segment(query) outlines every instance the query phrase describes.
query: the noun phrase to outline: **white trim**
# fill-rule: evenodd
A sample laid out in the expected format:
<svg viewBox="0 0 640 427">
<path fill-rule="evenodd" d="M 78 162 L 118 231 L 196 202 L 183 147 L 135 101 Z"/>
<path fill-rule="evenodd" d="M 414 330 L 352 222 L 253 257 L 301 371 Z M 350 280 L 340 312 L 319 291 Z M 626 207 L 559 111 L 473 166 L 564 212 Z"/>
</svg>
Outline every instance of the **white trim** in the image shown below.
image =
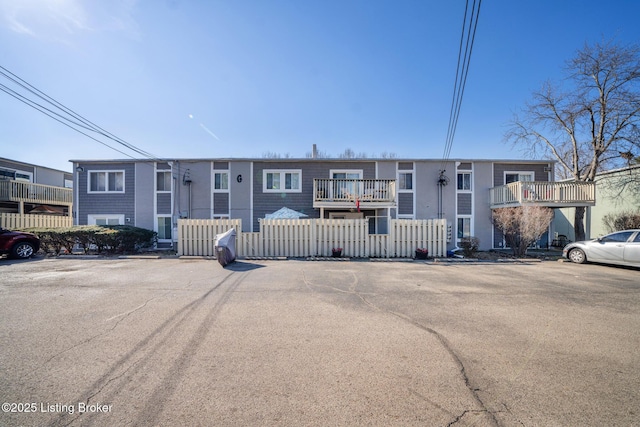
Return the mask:
<svg viewBox="0 0 640 427">
<path fill-rule="evenodd" d="M 254 187 L 253 183 L 255 182 L 254 179 L 254 162 L 250 162 L 249 164 L 250 168 L 250 182 L 249 186 L 250 198 L 250 208 L 249 206 L 250 212 L 250 229 L 253 233 L 254 229 L 254 225 L 253 221 L 254 213 Z M 231 198 L 231 193 L 230 195 L 230 200 Z"/>
<path fill-rule="evenodd" d="M 508 184 L 506 182 L 506 175 L 509 174 L 526 175 L 530 175 L 531 177 L 531 181 L 535 181 L 535 171 L 504 171 L 503 174 L 503 180 L 502 184 L 504 185 Z"/>
<path fill-rule="evenodd" d="M 212 192 L 215 193 L 228 193 L 230 190 L 230 170 L 228 169 L 212 169 Z M 227 188 L 225 189 L 216 189 L 215 186 L 215 175 L 217 174 L 226 174 L 227 176 Z"/>
<path fill-rule="evenodd" d="M 461 237 L 458 237 L 459 232 L 458 225 L 458 221 L 461 219 L 469 219 L 469 237 L 474 236 L 474 224 L 473 215 L 457 215 L 456 218 L 455 232 L 455 236 L 456 242 L 460 242 Z"/>
<path fill-rule="evenodd" d="M 264 169 L 263 172 L 263 184 L 262 182 L 263 193 L 302 193 L 302 169 Z M 299 188 L 292 189 L 288 189 L 284 188 L 286 180 L 286 174 L 298 174 L 298 180 Z M 279 180 L 280 188 L 267 188 L 267 174 L 279 174 Z"/>
<path fill-rule="evenodd" d="M 87 193 L 98 194 L 124 194 L 126 191 L 126 177 L 125 170 L 88 170 L 87 183 Z M 99 190 L 91 190 L 91 176 L 95 173 L 122 173 L 122 190 L 107 190 L 109 189 L 103 191 Z M 108 186 L 108 178 L 106 178 L 106 186 Z M 155 175 L 154 178 L 155 181 Z"/>
<path fill-rule="evenodd" d="M 154 227 L 157 234 L 159 231 L 159 223 L 158 219 L 162 217 L 163 218 L 169 218 L 171 222 L 170 224 L 171 226 L 171 238 L 167 239 L 162 239 L 158 237 L 158 242 L 172 242 L 174 239 L 173 232 L 174 234 L 173 220 L 173 216 L 170 214 L 155 214 L 154 217 Z"/>
<path fill-rule="evenodd" d="M 173 188 L 173 177 L 172 170 L 170 169 L 157 169 L 157 163 L 158 162 L 154 163 L 154 178 L 155 182 L 154 185 L 154 189 L 156 193 L 171 193 Z M 169 184 L 170 188 L 169 190 L 158 190 L 158 181 L 157 177 L 158 173 L 169 173 L 170 175 L 170 180 Z"/>
<path fill-rule="evenodd" d="M 460 242 L 460 238 L 458 236 L 459 229 L 458 228 L 458 219 L 469 219 L 469 236 L 475 236 L 475 196 L 474 192 L 475 184 L 475 164 L 471 162 L 471 169 L 457 169 L 460 163 L 461 162 L 456 163 L 455 183 L 456 187 L 455 198 L 455 224 L 454 224 L 452 240 L 458 243 Z M 458 194 L 469 194 L 471 197 L 471 214 L 458 214 Z M 470 178 L 470 189 L 458 189 L 458 174 L 468 174 Z"/>
<path fill-rule="evenodd" d="M 100 219 L 104 219 L 109 220 L 116 219 L 119 221 L 119 225 L 124 225 L 125 223 L 125 215 L 123 214 L 88 214 L 87 217 L 87 224 L 90 225 L 96 225 L 96 220 Z"/>
<path fill-rule="evenodd" d="M 335 178 L 334 178 L 334 174 L 338 173 L 351 174 L 358 174 L 358 178 L 356 179 L 363 179 L 363 170 L 361 169 L 331 169 L 329 172 L 329 178 L 332 179 L 337 179 Z"/>
<path fill-rule="evenodd" d="M 396 173 L 396 179 L 398 184 L 397 187 L 397 192 L 400 193 L 413 193 L 415 192 L 414 187 L 415 189 L 415 172 L 413 171 L 405 170 L 399 171 L 401 170 L 397 170 Z M 411 189 L 404 189 L 400 188 L 400 174 L 410 174 L 412 175 L 411 184 Z"/>
<path fill-rule="evenodd" d="M 473 193 L 474 184 L 473 179 L 473 171 L 469 170 L 461 170 L 456 172 L 456 192 L 459 193 Z M 470 188 L 468 189 L 459 189 L 458 186 L 458 175 L 469 175 L 469 180 Z"/>
</svg>

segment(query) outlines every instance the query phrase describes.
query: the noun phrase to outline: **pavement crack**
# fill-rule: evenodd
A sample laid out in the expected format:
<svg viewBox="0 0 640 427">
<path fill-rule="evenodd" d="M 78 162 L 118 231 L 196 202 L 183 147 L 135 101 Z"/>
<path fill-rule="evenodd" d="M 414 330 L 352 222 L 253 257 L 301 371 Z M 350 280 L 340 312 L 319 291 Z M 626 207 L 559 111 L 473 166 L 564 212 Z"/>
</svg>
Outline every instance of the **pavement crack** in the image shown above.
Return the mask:
<svg viewBox="0 0 640 427">
<path fill-rule="evenodd" d="M 455 417 L 452 421 L 447 424 L 447 427 L 450 427 L 456 424 L 462 420 L 465 416 L 465 415 L 473 413 L 474 414 L 488 413 L 488 411 L 486 410 L 464 410 L 461 414 Z"/>
<path fill-rule="evenodd" d="M 453 360 L 458 369 L 466 387 L 474 399 L 481 409 L 477 410 L 465 410 L 457 419 L 454 423 L 459 421 L 466 413 L 473 412 L 483 412 L 489 415 L 493 425 L 498 426 L 499 424 L 495 416 L 486 406 L 478 394 L 480 389 L 472 385 L 464 365 L 461 359 L 444 336 L 435 330 L 418 322 L 409 316 L 378 306 L 367 299 L 365 295 L 356 290 L 358 279 L 356 275 L 352 272 L 354 280 L 349 286 L 349 290 L 340 289 L 329 285 L 311 283 L 307 278 L 303 269 L 302 277 L 305 284 L 309 289 L 313 291 L 313 287 L 322 287 L 334 290 L 338 292 L 350 294 L 357 296 L 364 304 L 374 310 L 392 315 L 434 336 Z"/>
</svg>

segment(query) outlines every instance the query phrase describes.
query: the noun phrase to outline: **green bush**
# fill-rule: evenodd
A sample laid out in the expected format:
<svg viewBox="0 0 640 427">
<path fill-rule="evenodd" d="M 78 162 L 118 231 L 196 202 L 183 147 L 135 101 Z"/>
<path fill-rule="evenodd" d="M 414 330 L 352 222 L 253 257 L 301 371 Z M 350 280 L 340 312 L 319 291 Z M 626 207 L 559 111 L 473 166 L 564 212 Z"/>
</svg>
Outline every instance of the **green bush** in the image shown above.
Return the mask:
<svg viewBox="0 0 640 427">
<path fill-rule="evenodd" d="M 51 252 L 57 255 L 64 251 L 71 252 L 75 245 L 81 246 L 86 254 L 92 249 L 100 253 L 121 253 L 125 252 L 129 253 L 138 252 L 145 248 L 153 247 L 157 240 L 157 235 L 154 231 L 132 226 L 93 226 L 76 226 L 68 228 L 33 228 L 23 230 L 37 234 L 41 242 L 41 249 L 45 252 Z"/>
</svg>

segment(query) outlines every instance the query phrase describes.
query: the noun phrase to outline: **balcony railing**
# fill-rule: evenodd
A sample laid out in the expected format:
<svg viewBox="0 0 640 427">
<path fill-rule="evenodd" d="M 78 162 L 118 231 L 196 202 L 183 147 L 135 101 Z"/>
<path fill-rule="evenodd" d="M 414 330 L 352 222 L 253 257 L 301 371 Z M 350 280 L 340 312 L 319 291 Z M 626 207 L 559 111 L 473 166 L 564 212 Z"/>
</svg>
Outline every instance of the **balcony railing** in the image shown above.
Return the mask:
<svg viewBox="0 0 640 427">
<path fill-rule="evenodd" d="M 541 182 L 519 181 L 490 189 L 490 203 L 492 208 L 519 206 L 527 204 L 551 207 L 566 207 L 589 206 L 595 205 L 595 184 L 582 182 Z"/>
<path fill-rule="evenodd" d="M 356 205 L 363 207 L 388 207 L 396 205 L 396 180 L 390 179 L 314 179 L 314 207 L 352 207 Z"/>
<path fill-rule="evenodd" d="M 42 204 L 71 206 L 73 198 L 73 190 L 68 188 L 30 183 L 12 180 L 0 180 L 0 201 L 5 201 Z"/>
</svg>

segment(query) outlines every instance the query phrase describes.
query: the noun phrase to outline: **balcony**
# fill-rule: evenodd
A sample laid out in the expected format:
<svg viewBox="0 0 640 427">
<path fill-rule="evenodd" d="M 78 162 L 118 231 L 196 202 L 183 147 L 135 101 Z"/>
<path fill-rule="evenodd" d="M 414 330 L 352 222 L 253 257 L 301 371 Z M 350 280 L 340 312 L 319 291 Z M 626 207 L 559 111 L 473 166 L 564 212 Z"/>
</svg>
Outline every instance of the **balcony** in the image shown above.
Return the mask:
<svg viewBox="0 0 640 427">
<path fill-rule="evenodd" d="M 329 208 L 350 209 L 358 207 L 361 209 L 395 207 L 396 205 L 396 180 L 390 179 L 314 179 L 313 204 L 313 208 Z"/>
<path fill-rule="evenodd" d="M 20 213 L 23 213 L 24 203 L 39 205 L 47 205 L 71 207 L 73 198 L 73 190 L 68 188 L 38 184 L 12 180 L 0 180 L 0 202 L 17 202 L 20 207 Z"/>
<path fill-rule="evenodd" d="M 519 181 L 490 189 L 490 204 L 492 209 L 496 208 L 522 206 L 523 205 L 535 205 L 556 208 L 586 206 L 595 206 L 595 183 L 573 182 L 539 182 Z"/>
</svg>

